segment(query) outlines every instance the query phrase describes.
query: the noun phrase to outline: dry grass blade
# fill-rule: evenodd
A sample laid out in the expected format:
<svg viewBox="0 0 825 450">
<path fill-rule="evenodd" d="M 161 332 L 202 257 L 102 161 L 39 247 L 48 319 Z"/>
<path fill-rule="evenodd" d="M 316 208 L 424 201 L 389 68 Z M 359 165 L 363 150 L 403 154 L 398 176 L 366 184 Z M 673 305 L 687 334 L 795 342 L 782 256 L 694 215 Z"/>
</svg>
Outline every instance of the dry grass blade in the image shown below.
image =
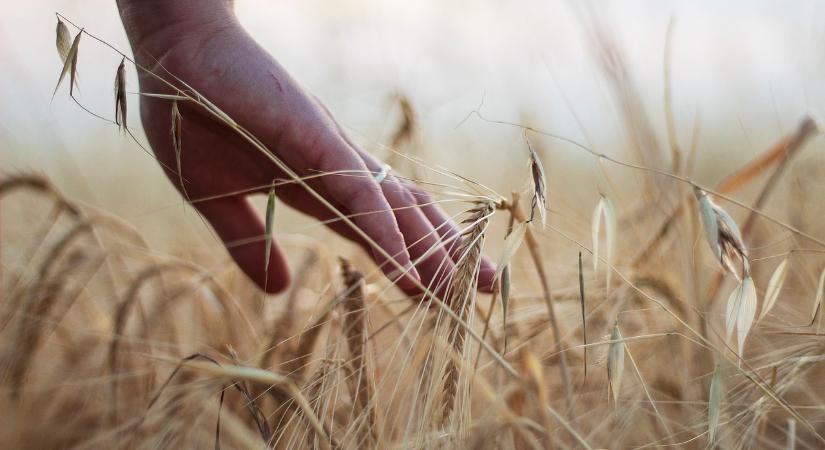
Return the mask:
<svg viewBox="0 0 825 450">
<path fill-rule="evenodd" d="M 49 255 L 39 269 L 39 277 L 41 282 L 36 284 L 21 306 L 20 319 L 14 338 L 14 352 L 9 353 L 8 361 L 0 361 L 11 388 L 11 396 L 18 399 L 24 387 L 24 381 L 31 365 L 36 361 L 35 357 L 38 347 L 51 328 L 51 322 L 58 319 L 51 316 L 53 310 L 67 311 L 79 293 L 69 292 L 68 282 L 71 271 L 90 263 L 91 259 L 85 263 L 79 260 L 73 264 L 57 263 L 62 255 L 66 254 L 81 236 L 89 236 L 92 232 L 89 222 L 79 222 L 66 232 L 56 245 L 50 250 Z M 50 318 L 50 320 L 33 320 L 36 319 Z"/>
<path fill-rule="evenodd" d="M 410 100 L 406 95 L 399 93 L 397 96 L 398 104 L 402 114 L 402 119 L 391 140 L 391 144 L 394 149 L 398 149 L 403 144 L 412 140 L 418 128 L 418 123 L 415 111 Z"/>
<path fill-rule="evenodd" d="M 794 133 L 785 136 L 750 162 L 727 177 L 718 185 L 716 190 L 721 193 L 729 193 L 741 188 L 746 184 L 765 172 L 769 168 L 777 164 L 781 165 L 793 155 L 802 145 L 806 141 L 817 132 L 817 124 L 810 118 L 805 118 Z"/>
<path fill-rule="evenodd" d="M 715 259 L 721 260 L 721 250 L 718 244 L 718 237 L 719 233 L 715 211 L 710 201 L 704 191 L 694 190 L 699 204 L 699 212 L 706 238 L 713 252 Z"/>
<path fill-rule="evenodd" d="M 496 268 L 501 271 L 500 277 L 496 277 L 498 282 L 494 284 L 494 291 L 485 325 L 485 332 L 488 326 L 492 314 L 492 303 L 498 293 L 500 302 L 502 314 L 502 335 L 503 345 L 502 354 L 506 354 L 508 343 L 508 322 L 511 284 L 511 268 L 509 262 L 505 265 Z M 511 206 L 507 230 L 507 234 L 505 241 L 512 236 L 514 229 L 514 225 L 516 221 L 515 215 Z M 513 204 L 518 204 L 519 195 L 515 190 L 512 194 Z M 524 226 L 524 232 L 526 233 L 528 227 Z"/>
<path fill-rule="evenodd" d="M 767 315 L 774 306 L 778 298 L 780 292 L 784 284 L 787 274 L 789 259 L 788 255 L 777 267 L 770 278 L 765 293 L 762 310 L 757 321 L 761 322 Z"/>
<path fill-rule="evenodd" d="M 511 283 L 511 270 L 508 264 L 503 270 L 499 281 L 500 285 L 500 298 L 502 314 L 502 331 L 504 343 L 503 349 L 503 353 L 506 353 L 507 346 L 508 328 L 507 322 L 509 310 L 510 291 Z"/>
<path fill-rule="evenodd" d="M 265 442 L 269 442 L 272 435 L 269 424 L 265 415 L 258 405 L 256 400 L 257 396 L 253 394 L 251 389 L 245 380 L 238 380 L 232 384 L 241 394 L 244 400 L 246 408 L 250 413 L 257 426 L 262 438 Z M 230 344 L 228 350 L 231 360 L 236 366 L 240 367 L 240 361 L 236 351 Z"/>
<path fill-rule="evenodd" d="M 601 197 L 593 213 L 591 224 L 591 231 L 593 263 L 593 270 L 595 273 L 598 267 L 600 240 L 599 238 L 604 205 L 603 201 L 603 197 Z"/>
<path fill-rule="evenodd" d="M 251 367 L 235 366 L 217 366 L 212 364 L 195 361 L 185 361 L 182 366 L 206 374 L 217 379 L 223 379 L 237 383 L 241 379 L 267 386 L 281 391 L 294 402 L 313 430 L 318 435 L 322 448 L 329 449 L 331 440 L 326 431 L 323 424 L 315 414 L 306 399 L 294 384 L 292 380 L 287 377 L 265 370 Z"/>
<path fill-rule="evenodd" d="M 624 370 L 624 362 L 625 356 L 624 341 L 619 329 L 618 322 L 616 322 L 611 335 L 607 361 L 608 377 L 609 387 L 615 404 L 617 404 Z"/>
<path fill-rule="evenodd" d="M 597 270 L 599 258 L 599 240 L 602 216 L 604 218 L 605 224 L 606 270 L 606 289 L 609 294 L 613 263 L 615 239 L 617 224 L 615 209 L 612 202 L 606 196 L 601 196 L 598 204 L 593 214 L 592 228 L 593 252 L 593 258 L 594 272 Z"/>
<path fill-rule="evenodd" d="M 671 149 L 671 165 L 673 173 L 681 173 L 682 164 L 682 151 L 677 141 L 677 137 L 675 121 L 673 110 L 672 79 L 672 38 L 675 21 L 672 16 L 667 27 L 665 40 L 664 53 L 663 75 L 664 81 L 664 108 L 667 136 Z"/>
<path fill-rule="evenodd" d="M 62 62 L 65 64 L 71 47 L 71 35 L 65 23 L 58 17 L 56 28 L 56 47 Z"/>
<path fill-rule="evenodd" d="M 245 133 L 235 120 L 233 119 L 208 99 L 197 93 L 195 93 L 195 98 L 198 103 L 214 115 L 227 126 L 243 134 Z M 258 139 L 250 135 L 249 137 L 256 140 Z"/>
<path fill-rule="evenodd" d="M 178 105 L 178 101 L 174 100 L 172 103 L 171 112 L 171 118 L 172 122 L 170 131 L 176 160 L 176 168 L 178 175 L 180 188 L 186 197 L 186 192 L 183 179 L 181 159 L 182 151 L 182 117 Z"/>
<path fill-rule="evenodd" d="M 586 378 L 587 372 L 587 339 L 586 316 L 586 305 L 582 261 L 582 254 L 579 250 L 578 259 L 579 287 L 581 313 L 582 323 L 583 345 L 584 378 Z"/>
<path fill-rule="evenodd" d="M 165 100 L 180 101 L 188 101 L 192 99 L 183 95 L 173 94 L 163 94 L 157 93 L 139 92 L 138 95 L 145 97 L 161 99 Z"/>
<path fill-rule="evenodd" d="M 497 269 L 496 278 L 500 277 L 504 269 L 509 266 L 510 262 L 517 252 L 523 242 L 527 227 L 527 222 L 522 222 L 515 226 L 506 238 L 503 250 L 498 262 Z"/>
<path fill-rule="evenodd" d="M 59 88 L 67 73 L 70 73 L 70 96 L 73 96 L 73 87 L 76 82 L 77 58 L 80 39 L 83 33 L 82 28 L 75 37 L 64 60 L 64 64 L 56 86 L 53 93 L 53 98 Z"/>
<path fill-rule="evenodd" d="M 115 88 L 115 123 L 119 125 L 123 131 L 128 128 L 127 123 L 127 112 L 126 89 L 125 58 L 124 56 L 117 69 L 114 86 Z"/>
<path fill-rule="evenodd" d="M 529 140 L 526 139 L 529 151 L 529 163 L 531 171 L 534 189 L 531 207 L 531 213 L 530 222 L 534 217 L 535 211 L 537 208 L 540 216 L 543 228 L 546 224 L 547 206 L 546 192 L 547 188 L 545 172 L 539 156 L 530 144 Z"/>
<path fill-rule="evenodd" d="M 817 332 L 818 332 L 822 321 L 821 317 L 822 303 L 825 298 L 825 270 L 824 268 L 820 274 L 816 292 L 816 296 L 814 301 L 813 310 L 811 317 L 811 321 L 809 325 L 813 325 L 816 320 L 818 314 L 820 314 L 820 318 L 819 323 L 817 326 Z"/>
<path fill-rule="evenodd" d="M 183 358 L 176 364 L 175 368 L 161 385 L 157 391 L 150 400 L 144 412 L 138 420 L 132 427 L 133 430 L 137 429 L 145 420 L 149 412 L 159 399 L 166 389 L 181 370 L 186 362 L 192 361 L 196 359 L 202 359 L 216 365 L 221 366 L 216 360 L 204 354 L 197 353 Z M 219 444 L 220 428 L 220 411 L 222 408 L 224 400 L 225 388 L 221 390 L 219 402 L 218 418 L 216 428 L 216 448 Z"/>
<path fill-rule="evenodd" d="M 738 287 L 733 291 L 728 300 L 726 310 L 726 340 L 730 340 L 735 329 L 737 333 L 737 344 L 740 357 L 744 354 L 744 344 L 754 320 L 757 306 L 757 295 L 752 278 L 746 277 Z"/>
<path fill-rule="evenodd" d="M 723 392 L 721 382 L 721 368 L 717 364 L 710 384 L 708 399 L 708 437 L 709 447 L 713 448 L 717 436 L 720 414 L 721 400 Z"/>
<path fill-rule="evenodd" d="M 275 201 L 275 188 L 273 187 L 269 190 L 267 202 L 265 220 L 265 260 L 264 265 L 265 273 L 268 279 L 268 271 L 270 260 L 272 241 Z"/>
<path fill-rule="evenodd" d="M 538 358 L 529 349 L 525 348 L 521 353 L 520 367 L 525 385 L 525 390 L 527 394 L 527 399 L 531 401 L 537 411 L 545 430 L 551 430 L 554 424 L 551 423 L 551 418 L 547 410 L 547 406 L 550 402 L 550 392 L 546 383 L 546 378 L 544 374 L 544 369 Z M 547 436 L 546 448 L 553 448 L 550 441 L 550 435 Z"/>
</svg>

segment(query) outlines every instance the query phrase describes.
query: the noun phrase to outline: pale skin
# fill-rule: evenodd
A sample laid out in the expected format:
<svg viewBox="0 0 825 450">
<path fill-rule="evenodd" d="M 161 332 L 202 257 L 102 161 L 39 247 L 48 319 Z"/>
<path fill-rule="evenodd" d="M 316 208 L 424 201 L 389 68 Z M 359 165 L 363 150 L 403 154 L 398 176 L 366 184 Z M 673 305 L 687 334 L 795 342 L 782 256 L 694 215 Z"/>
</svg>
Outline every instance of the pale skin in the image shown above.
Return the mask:
<svg viewBox="0 0 825 450">
<path fill-rule="evenodd" d="M 403 275 L 349 225 L 337 219 L 327 224 L 333 231 L 361 245 L 390 279 L 409 295 L 420 295 L 419 283 L 441 293 L 459 255 L 454 238 L 460 231 L 420 187 L 390 174 L 380 185 L 371 174 L 380 170 L 382 163 L 351 141 L 322 103 L 291 77 L 284 68 L 245 31 L 235 18 L 231 0 L 118 0 L 117 5 L 138 64 L 171 81 L 173 75 L 203 95 L 264 143 L 271 152 L 301 177 L 312 177 L 306 182 L 343 214 L 350 216 L 355 225 L 406 270 Z M 177 160 L 171 136 L 171 101 L 141 96 L 141 118 L 150 146 L 171 181 L 210 224 L 239 267 L 262 289 L 274 294 L 289 286 L 290 276 L 283 252 L 273 238 L 268 270 L 265 274 L 265 229 L 262 219 L 251 206 L 246 195 L 268 192 L 272 180 L 290 180 L 272 160 L 198 106 L 183 102 L 179 104 L 182 120 L 181 176 L 177 172 Z M 280 201 L 323 222 L 338 217 L 298 184 L 283 184 L 275 189 Z M 141 93 L 172 93 L 171 89 L 149 73 L 138 73 Z M 489 292 L 495 270 L 493 264 L 484 258 L 479 275 L 479 289 Z M 216 197 L 208 202 L 195 200 Z M 244 194 L 226 195 L 243 190 Z"/>
</svg>

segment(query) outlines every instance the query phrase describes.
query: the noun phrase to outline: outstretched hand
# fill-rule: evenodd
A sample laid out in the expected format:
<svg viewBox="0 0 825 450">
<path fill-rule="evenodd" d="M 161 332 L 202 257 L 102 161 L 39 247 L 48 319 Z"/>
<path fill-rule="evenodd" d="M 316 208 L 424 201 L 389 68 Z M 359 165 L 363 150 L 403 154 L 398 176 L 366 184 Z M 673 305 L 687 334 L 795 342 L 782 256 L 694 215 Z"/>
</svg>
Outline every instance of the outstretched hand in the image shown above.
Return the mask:
<svg viewBox="0 0 825 450">
<path fill-rule="evenodd" d="M 401 274 L 365 240 L 298 184 L 281 184 L 274 191 L 283 202 L 324 222 L 337 233 L 360 244 L 392 280 L 409 295 L 419 294 L 415 279 L 434 291 L 443 292 L 458 257 L 457 228 L 422 189 L 390 174 L 379 184 L 372 175 L 380 170 L 382 164 L 351 141 L 322 104 L 295 81 L 236 21 L 230 1 L 214 0 L 191 2 L 183 0 L 118 0 L 120 12 L 138 64 L 169 81 L 180 80 L 204 96 L 260 140 L 275 155 L 332 204 L 407 271 Z M 181 131 L 180 173 L 170 130 L 172 126 L 171 100 L 141 97 L 141 118 L 151 147 L 174 185 L 210 223 L 240 268 L 261 288 L 273 294 L 286 288 L 290 279 L 285 257 L 276 242 L 272 241 L 267 274 L 265 268 L 265 227 L 245 196 L 268 192 L 273 180 L 290 180 L 271 159 L 197 105 L 180 101 Z M 141 93 L 173 93 L 169 87 L 149 73 L 139 73 Z M 479 277 L 479 288 L 489 290 L 494 273 L 493 265 L 484 259 Z"/>
</svg>

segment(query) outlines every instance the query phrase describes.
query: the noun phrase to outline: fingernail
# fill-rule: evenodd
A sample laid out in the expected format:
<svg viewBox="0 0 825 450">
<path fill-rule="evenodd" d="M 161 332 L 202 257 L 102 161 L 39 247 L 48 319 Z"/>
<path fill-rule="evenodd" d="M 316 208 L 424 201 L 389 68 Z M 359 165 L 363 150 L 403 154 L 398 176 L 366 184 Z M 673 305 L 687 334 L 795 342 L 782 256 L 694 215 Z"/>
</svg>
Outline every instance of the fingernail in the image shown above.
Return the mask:
<svg viewBox="0 0 825 450">
<path fill-rule="evenodd" d="M 421 283 L 422 281 L 421 277 L 416 268 L 410 264 L 409 266 L 408 264 L 408 271 L 409 275 L 413 277 L 417 282 Z"/>
</svg>

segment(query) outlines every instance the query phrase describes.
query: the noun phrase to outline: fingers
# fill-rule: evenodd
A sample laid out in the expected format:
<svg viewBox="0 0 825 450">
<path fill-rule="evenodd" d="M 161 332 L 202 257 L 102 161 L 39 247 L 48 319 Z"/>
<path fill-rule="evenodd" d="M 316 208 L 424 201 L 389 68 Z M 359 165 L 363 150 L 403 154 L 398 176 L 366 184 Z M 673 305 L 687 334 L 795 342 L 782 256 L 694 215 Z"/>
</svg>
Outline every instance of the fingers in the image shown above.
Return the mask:
<svg viewBox="0 0 825 450">
<path fill-rule="evenodd" d="M 454 264 L 441 240 L 439 235 L 431 223 L 419 208 L 415 198 L 394 176 L 389 176 L 381 185 L 384 194 L 394 211 L 399 227 L 405 238 L 411 258 L 422 278 L 422 282 L 431 292 L 435 292 L 439 297 L 443 297 L 455 268 Z M 411 292 L 406 293 L 413 295 L 421 292 Z"/>
<path fill-rule="evenodd" d="M 408 246 L 409 256 L 420 274 L 422 283 L 431 291 L 442 297 L 454 270 L 454 263 L 460 256 L 461 241 L 459 232 L 455 225 L 438 206 L 434 204 L 428 195 L 412 183 L 400 181 L 391 175 L 382 183 L 380 187 L 386 201 L 377 203 L 388 203 L 393 213 L 404 243 Z M 372 174 L 380 169 L 380 163 L 370 155 L 362 151 L 348 137 L 322 103 L 315 98 L 315 103 L 324 111 L 337 132 L 336 140 L 343 140 Z M 491 292 L 495 268 L 488 258 L 482 256 L 478 285 L 480 290 Z M 372 178 L 364 172 L 356 172 L 356 175 L 350 175 L 350 181 L 359 179 L 363 183 L 376 184 Z M 413 295 L 421 291 L 415 286 L 399 286 L 407 293 Z M 322 178 L 330 181 L 336 177 L 326 176 Z M 358 212 L 348 207 L 351 213 L 358 214 Z M 331 224 L 332 229 L 339 228 Z"/>
<path fill-rule="evenodd" d="M 457 262 L 461 255 L 461 241 L 460 232 L 456 225 L 446 213 L 433 200 L 430 195 L 414 184 L 410 182 L 405 182 L 404 184 L 416 201 L 418 206 L 441 237 L 453 260 Z M 484 292 L 492 292 L 496 269 L 495 264 L 490 261 L 486 256 L 482 255 L 479 272 L 478 283 L 478 289 Z"/>
<path fill-rule="evenodd" d="M 274 241 L 270 244 L 270 250 L 268 270 L 265 263 L 266 253 L 265 226 L 245 197 L 228 197 L 199 203 L 194 205 L 212 226 L 237 264 L 248 277 L 267 293 L 276 293 L 285 289 L 290 281 L 289 270 L 283 253 Z"/>
<path fill-rule="evenodd" d="M 314 160 L 313 167 L 320 172 L 330 174 L 320 177 L 320 182 L 333 199 L 339 203 L 352 215 L 354 223 L 371 239 L 405 270 L 399 274 L 395 265 L 389 263 L 383 255 L 373 249 L 373 255 L 383 272 L 402 289 L 406 291 L 414 290 L 421 279 L 417 271 L 410 261 L 410 256 L 406 248 L 405 240 L 389 204 L 380 187 L 371 176 L 366 176 L 367 170 L 363 160 L 359 156 L 337 133 L 321 132 L 318 138 L 309 150 Z"/>
<path fill-rule="evenodd" d="M 394 209 L 399 226 L 409 245 L 408 250 L 413 262 L 422 278 L 422 282 L 430 291 L 443 298 L 454 266 L 437 233 L 418 207 L 414 199 L 405 188 L 393 177 L 382 183 L 382 187 L 389 202 Z M 279 194 L 286 203 L 324 222 L 331 229 L 344 237 L 357 243 L 369 252 L 370 246 L 326 208 L 313 200 L 302 187 L 294 185 L 279 187 Z M 419 288 L 403 289 L 406 294 L 413 296 L 423 294 Z"/>
</svg>

